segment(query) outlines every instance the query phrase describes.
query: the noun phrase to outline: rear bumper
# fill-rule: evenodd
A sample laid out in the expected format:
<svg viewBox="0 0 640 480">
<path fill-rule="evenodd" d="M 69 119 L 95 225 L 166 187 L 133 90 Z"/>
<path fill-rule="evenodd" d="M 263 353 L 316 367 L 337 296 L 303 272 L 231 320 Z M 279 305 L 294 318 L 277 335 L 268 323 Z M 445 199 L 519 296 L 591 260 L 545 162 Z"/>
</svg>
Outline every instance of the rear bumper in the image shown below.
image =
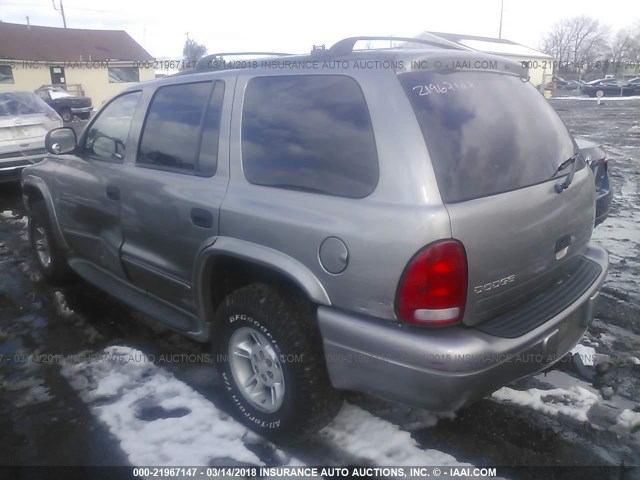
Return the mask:
<svg viewBox="0 0 640 480">
<path fill-rule="evenodd" d="M 5 182 L 11 182 L 20 180 L 22 170 L 26 167 L 39 162 L 44 159 L 47 153 L 40 153 L 33 155 L 21 155 L 11 158 L 4 158 L 0 160 L 0 183 Z"/>
<path fill-rule="evenodd" d="M 607 188 L 601 189 L 597 192 L 596 206 L 595 223 L 596 226 L 601 223 L 608 217 L 611 206 L 613 195 L 611 188 L 608 185 Z"/>
<path fill-rule="evenodd" d="M 538 327 L 517 338 L 503 338 L 487 334 L 475 328 L 462 326 L 449 328 L 426 330 L 354 315 L 323 306 L 318 308 L 318 320 L 323 337 L 326 361 L 332 383 L 336 388 L 359 391 L 441 412 L 452 411 L 483 397 L 508 383 L 542 370 L 562 358 L 581 338 L 591 321 L 594 301 L 606 276 L 608 265 L 608 254 L 602 248 L 591 245 L 584 256 L 599 265 L 600 272 L 594 282 L 568 307 Z"/>
</svg>

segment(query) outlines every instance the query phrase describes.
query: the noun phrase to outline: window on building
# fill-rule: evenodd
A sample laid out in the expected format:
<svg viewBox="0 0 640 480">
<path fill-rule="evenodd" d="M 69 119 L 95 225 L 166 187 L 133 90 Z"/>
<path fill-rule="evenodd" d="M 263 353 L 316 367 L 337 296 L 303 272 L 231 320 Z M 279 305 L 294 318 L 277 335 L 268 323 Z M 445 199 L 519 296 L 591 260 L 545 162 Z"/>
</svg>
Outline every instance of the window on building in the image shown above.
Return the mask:
<svg viewBox="0 0 640 480">
<path fill-rule="evenodd" d="M 109 83 L 128 83 L 139 82 L 139 69 L 136 67 L 108 67 Z"/>
<path fill-rule="evenodd" d="M 220 120 L 224 93 L 224 82 L 203 82 L 165 86 L 158 89 L 151 102 L 143 130 L 137 161 L 138 165 L 183 173 L 211 176 L 216 171 L 217 163 Z"/>
<path fill-rule="evenodd" d="M 12 84 L 14 83 L 14 79 L 13 75 L 12 66 L 8 65 L 0 65 L 0 84 Z"/>
<path fill-rule="evenodd" d="M 244 101 L 242 131 L 242 158 L 245 175 L 251 183 L 273 187 L 308 191 L 331 195 L 355 198 L 365 197 L 375 189 L 379 176 L 377 153 L 370 116 L 362 91 L 354 78 L 338 75 L 297 75 L 253 78 L 248 84 Z"/>
<path fill-rule="evenodd" d="M 133 92 L 121 96 L 112 101 L 98 116 L 88 131 L 85 143 L 85 153 L 94 159 L 116 162 L 123 162 L 125 150 L 130 128 L 138 101 L 142 92 Z"/>
</svg>

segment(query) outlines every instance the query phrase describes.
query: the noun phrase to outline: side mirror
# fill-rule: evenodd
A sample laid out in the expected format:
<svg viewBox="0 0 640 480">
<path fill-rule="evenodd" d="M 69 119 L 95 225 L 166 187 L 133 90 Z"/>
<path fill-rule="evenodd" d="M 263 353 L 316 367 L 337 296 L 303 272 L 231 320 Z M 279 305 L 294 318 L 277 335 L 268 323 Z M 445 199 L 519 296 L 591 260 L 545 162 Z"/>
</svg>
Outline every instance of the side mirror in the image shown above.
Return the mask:
<svg viewBox="0 0 640 480">
<path fill-rule="evenodd" d="M 71 128 L 67 127 L 60 127 L 52 130 L 48 132 L 45 138 L 45 146 L 48 152 L 55 155 L 67 154 L 72 153 L 75 151 L 77 143 L 77 139 L 75 131 Z"/>
</svg>

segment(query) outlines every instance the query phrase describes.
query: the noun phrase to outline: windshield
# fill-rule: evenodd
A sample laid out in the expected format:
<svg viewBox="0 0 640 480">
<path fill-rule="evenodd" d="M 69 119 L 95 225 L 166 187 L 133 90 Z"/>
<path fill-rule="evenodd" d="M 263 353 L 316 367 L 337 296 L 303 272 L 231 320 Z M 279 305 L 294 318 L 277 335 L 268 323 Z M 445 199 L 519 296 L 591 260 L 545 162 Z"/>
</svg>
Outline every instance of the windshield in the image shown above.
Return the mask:
<svg viewBox="0 0 640 480">
<path fill-rule="evenodd" d="M 559 165 L 575 154 L 576 148 L 564 124 L 545 98 L 529 83 L 516 76 L 483 72 L 461 72 L 449 73 L 427 72 L 408 72 L 397 75 L 413 107 L 429 152 L 443 200 L 450 203 L 463 201 L 510 191 L 546 181 L 554 176 Z"/>
<path fill-rule="evenodd" d="M 44 114 L 54 112 L 51 108 L 35 94 L 27 92 L 8 92 L 4 93 L 0 93 L 0 116 L 11 116 L 37 114 Z"/>
</svg>

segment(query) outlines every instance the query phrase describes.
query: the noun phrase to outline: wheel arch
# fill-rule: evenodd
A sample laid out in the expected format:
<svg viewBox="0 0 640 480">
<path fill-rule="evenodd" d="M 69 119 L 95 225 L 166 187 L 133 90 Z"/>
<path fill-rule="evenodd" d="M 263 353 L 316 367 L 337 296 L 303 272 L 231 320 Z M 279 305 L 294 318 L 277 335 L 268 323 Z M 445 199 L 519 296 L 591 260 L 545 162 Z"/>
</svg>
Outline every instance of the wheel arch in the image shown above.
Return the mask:
<svg viewBox="0 0 640 480">
<path fill-rule="evenodd" d="M 331 305 L 331 300 L 319 279 L 305 266 L 294 258 L 276 250 L 249 242 L 220 236 L 214 243 L 203 249 L 197 257 L 194 283 L 195 299 L 206 323 L 205 329 L 210 330 L 210 323 L 218 306 L 227 294 L 250 283 L 261 282 L 274 284 L 295 290 L 313 304 Z"/>
<path fill-rule="evenodd" d="M 59 225 L 58 220 L 51 193 L 44 180 L 34 175 L 27 175 L 22 178 L 23 200 L 27 211 L 31 208 L 32 204 L 37 201 L 42 201 L 45 205 L 50 220 L 52 224 L 53 230 L 59 246 L 67 251 L 69 247 L 65 240 Z"/>
</svg>

